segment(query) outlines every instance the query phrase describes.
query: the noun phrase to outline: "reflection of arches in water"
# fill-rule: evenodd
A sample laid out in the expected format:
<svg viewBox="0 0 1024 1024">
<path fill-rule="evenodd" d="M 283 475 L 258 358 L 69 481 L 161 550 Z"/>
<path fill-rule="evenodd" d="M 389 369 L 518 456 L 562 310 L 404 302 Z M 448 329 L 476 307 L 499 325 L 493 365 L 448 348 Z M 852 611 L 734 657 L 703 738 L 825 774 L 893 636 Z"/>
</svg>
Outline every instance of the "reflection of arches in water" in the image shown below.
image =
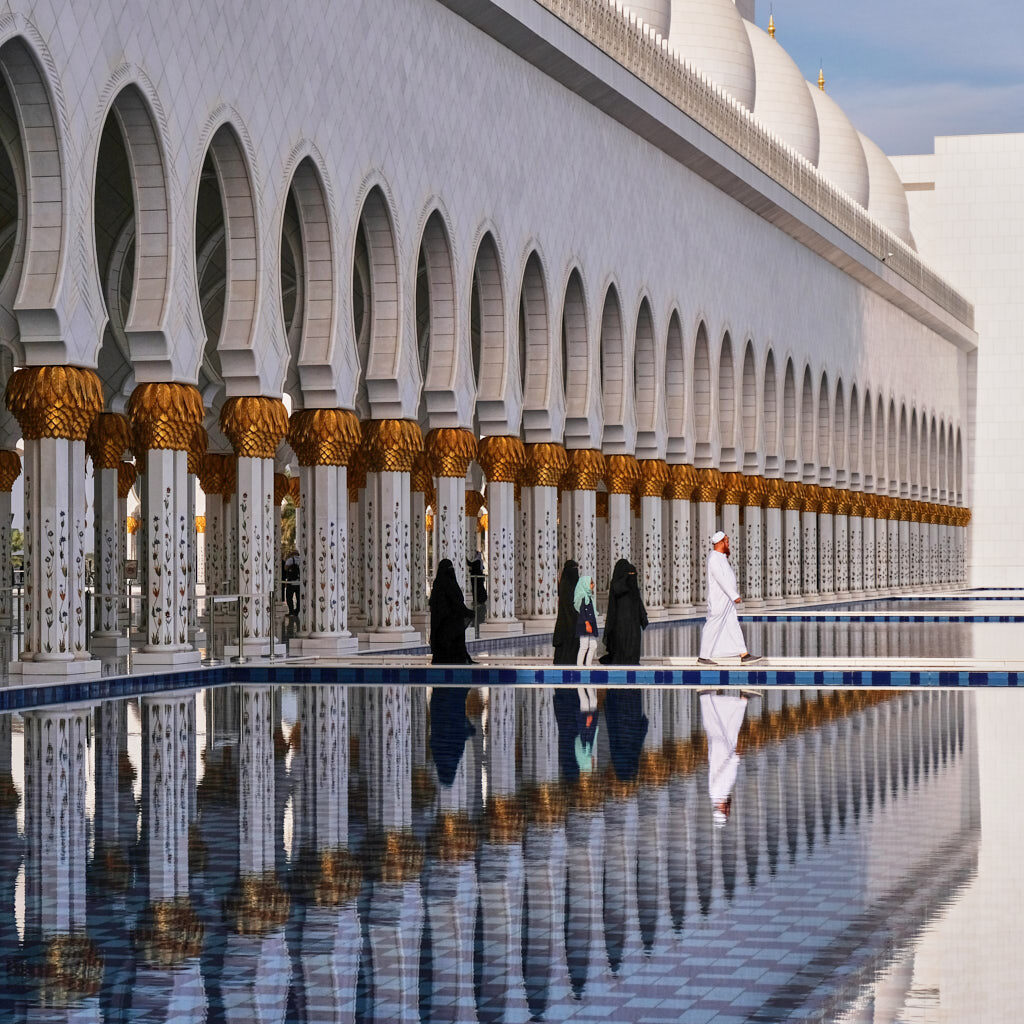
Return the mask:
<svg viewBox="0 0 1024 1024">
<path fill-rule="evenodd" d="M 611 762 L 616 775 L 620 781 L 629 782 L 637 778 L 641 749 L 648 730 L 648 718 L 643 712 L 641 689 L 607 689 L 604 712 L 608 733 Z"/>
<path fill-rule="evenodd" d="M 847 799 L 849 772 L 850 721 L 847 717 L 837 723 L 835 733 L 835 759 L 834 770 L 836 781 L 836 814 L 839 832 L 844 832 L 847 818 Z"/>
<path fill-rule="evenodd" d="M 800 787 L 798 739 L 791 737 L 785 741 L 784 792 L 787 849 L 790 864 L 794 864 L 799 847 Z"/>
<path fill-rule="evenodd" d="M 836 747 L 836 727 L 834 723 L 825 727 L 821 734 L 821 744 L 818 765 L 818 782 L 822 831 L 824 841 L 827 845 L 831 839 L 832 815 L 833 810 L 832 801 L 835 787 L 833 758 Z"/>
<path fill-rule="evenodd" d="M 613 973 L 618 973 L 622 964 L 632 922 L 635 921 L 635 901 L 637 810 L 636 798 L 626 800 L 616 799 L 605 803 L 606 846 L 603 895 L 605 942 L 609 965 Z"/>
<path fill-rule="evenodd" d="M 566 956 L 570 982 L 574 996 L 578 999 L 582 996 L 591 971 L 598 971 L 604 954 L 599 900 L 601 880 L 598 874 L 602 866 L 604 843 L 604 820 L 599 812 L 570 811 L 566 824 L 567 847 L 567 882 L 565 894 L 565 930 Z M 494 1017 L 500 1021 L 506 1017 Z"/>
<path fill-rule="evenodd" d="M 779 746 L 773 743 L 766 754 L 765 795 L 766 848 L 770 876 L 774 877 L 777 873 L 780 845 L 782 809 L 781 789 L 782 785 Z"/>
<path fill-rule="evenodd" d="M 673 776 L 669 784 L 669 801 L 672 811 L 667 821 L 668 861 L 668 897 L 673 930 L 678 934 L 682 931 L 685 921 L 689 836 L 688 820 L 693 811 L 693 777 Z"/>
<path fill-rule="evenodd" d="M 816 797 L 817 779 L 816 775 L 818 758 L 820 752 L 817 745 L 818 735 L 812 732 L 804 735 L 799 743 L 802 748 L 800 759 L 801 765 L 801 787 L 807 854 L 813 853 L 816 840 L 817 804 Z"/>
<path fill-rule="evenodd" d="M 746 810 L 741 806 L 736 806 L 733 812 L 731 821 L 723 828 L 716 830 L 720 844 L 719 853 L 721 866 L 724 897 L 731 903 L 735 895 L 738 853 L 738 833 L 743 824 L 741 820 Z"/>
<path fill-rule="evenodd" d="M 645 952 L 652 953 L 658 934 L 659 919 L 665 905 L 666 855 L 664 830 L 671 813 L 667 788 L 642 786 L 638 795 L 638 836 L 636 866 L 637 907 L 641 941 Z"/>
<path fill-rule="evenodd" d="M 756 886 L 759 866 L 761 809 L 760 786 L 760 756 L 750 756 L 745 759 L 745 767 L 741 772 L 739 786 L 740 806 L 744 839 L 744 851 L 748 882 L 751 888 Z"/>
<path fill-rule="evenodd" d="M 712 809 L 704 796 L 708 790 L 708 769 L 706 764 L 697 769 L 697 789 L 698 797 L 695 810 L 694 831 L 695 875 L 699 907 L 702 915 L 707 916 L 710 912 L 712 899 L 713 877 L 713 836 Z"/>
</svg>

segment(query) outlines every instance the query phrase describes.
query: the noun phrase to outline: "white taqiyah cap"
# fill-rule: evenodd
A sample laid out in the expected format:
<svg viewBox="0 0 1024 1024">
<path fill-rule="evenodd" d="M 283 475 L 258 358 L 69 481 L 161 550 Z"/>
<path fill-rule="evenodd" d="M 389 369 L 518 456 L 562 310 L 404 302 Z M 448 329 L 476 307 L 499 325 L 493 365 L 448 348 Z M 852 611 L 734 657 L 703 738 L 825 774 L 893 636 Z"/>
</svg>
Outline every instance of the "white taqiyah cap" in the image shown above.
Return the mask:
<svg viewBox="0 0 1024 1024">
<path fill-rule="evenodd" d="M 724 532 L 719 530 L 712 535 L 711 540 L 712 546 L 720 542 L 725 539 L 726 535 Z"/>
</svg>

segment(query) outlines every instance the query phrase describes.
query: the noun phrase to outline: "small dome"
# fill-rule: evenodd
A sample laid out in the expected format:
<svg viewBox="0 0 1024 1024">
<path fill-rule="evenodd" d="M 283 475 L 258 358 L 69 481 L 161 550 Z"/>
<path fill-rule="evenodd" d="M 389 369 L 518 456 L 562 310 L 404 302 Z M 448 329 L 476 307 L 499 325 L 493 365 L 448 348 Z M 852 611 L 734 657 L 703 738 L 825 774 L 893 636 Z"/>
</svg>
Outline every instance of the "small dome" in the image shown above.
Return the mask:
<svg viewBox="0 0 1024 1024">
<path fill-rule="evenodd" d="M 668 37 L 671 11 L 671 0 L 641 0 L 641 2 L 631 2 L 624 6 L 624 11 L 632 13 L 664 37 Z"/>
<path fill-rule="evenodd" d="M 754 59 L 741 16 L 732 0 L 672 0 L 670 28 L 668 38 L 670 47 L 727 93 L 752 111 L 754 105 L 756 82 Z"/>
<path fill-rule="evenodd" d="M 814 104 L 808 93 L 804 79 L 796 64 L 782 46 L 761 29 L 745 19 L 743 23 L 750 42 L 756 70 L 756 94 L 753 112 L 763 125 L 812 163 L 817 164 L 819 156 L 819 126 Z"/>
<path fill-rule="evenodd" d="M 870 182 L 866 157 L 857 131 L 836 102 L 814 84 L 807 82 L 806 86 L 816 110 L 819 129 L 819 151 L 818 168 L 826 178 L 866 209 L 868 205 Z"/>
<path fill-rule="evenodd" d="M 889 229 L 909 245 L 915 245 L 911 234 L 909 208 L 902 182 L 894 166 L 880 147 L 861 132 L 860 139 L 867 161 L 870 185 L 868 213 Z"/>
</svg>

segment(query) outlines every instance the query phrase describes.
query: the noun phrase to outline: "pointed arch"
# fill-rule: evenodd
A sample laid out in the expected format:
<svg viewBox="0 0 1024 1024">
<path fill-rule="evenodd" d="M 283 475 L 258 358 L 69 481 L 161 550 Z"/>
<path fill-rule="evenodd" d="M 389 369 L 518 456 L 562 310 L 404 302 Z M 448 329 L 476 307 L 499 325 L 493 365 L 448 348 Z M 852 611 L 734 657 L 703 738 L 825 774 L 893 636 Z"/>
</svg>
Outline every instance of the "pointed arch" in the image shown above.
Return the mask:
<svg viewBox="0 0 1024 1024">
<path fill-rule="evenodd" d="M 694 350 L 694 366 L 692 375 L 695 440 L 695 458 L 707 461 L 711 456 L 711 370 L 706 326 L 702 321 L 698 326 Z"/>
<path fill-rule="evenodd" d="M 849 403 L 849 410 L 847 440 L 847 473 L 844 485 L 852 488 L 860 486 L 863 461 L 862 448 L 861 421 L 861 407 L 858 387 L 855 382 L 851 388 Z"/>
<path fill-rule="evenodd" d="M 802 461 L 802 472 L 804 481 L 808 482 L 816 477 L 817 466 L 815 460 L 815 401 L 813 379 L 809 365 L 805 365 L 802 381 L 800 407 L 800 457 Z"/>
<path fill-rule="evenodd" d="M 886 480 L 890 494 L 895 495 L 900 494 L 900 473 L 901 447 L 899 443 L 898 431 L 900 427 L 897 409 L 894 399 L 890 399 L 889 409 L 887 418 L 886 459 Z"/>
<path fill-rule="evenodd" d="M 622 312 L 618 292 L 614 284 L 610 284 L 606 291 L 602 312 L 600 343 L 600 361 L 604 418 L 603 445 L 609 445 L 608 452 L 617 454 L 632 453 L 635 443 L 635 414 L 632 403 L 629 399 L 632 388 L 632 367 L 626 359 L 625 341 Z"/>
<path fill-rule="evenodd" d="M 778 388 L 775 359 L 773 350 L 769 348 L 766 356 L 762 392 L 762 426 L 763 446 L 765 454 L 765 472 L 777 473 L 780 469 L 779 430 L 778 397 Z"/>
<path fill-rule="evenodd" d="M 556 403 L 561 410 L 564 402 L 564 396 L 552 394 L 553 374 L 548 292 L 543 266 L 538 251 L 533 249 L 525 262 L 520 290 L 519 315 L 519 348 L 523 401 L 523 423 L 524 433 L 536 429 L 541 437 L 547 433 L 552 421 L 552 405 Z"/>
<path fill-rule="evenodd" d="M 912 468 L 916 455 L 916 436 L 912 437 L 910 433 L 911 424 L 905 404 L 901 404 L 899 419 L 898 452 L 897 464 L 898 468 L 896 480 L 899 485 L 899 493 L 904 496 L 909 496 L 916 483 L 912 478 Z M 916 413 L 915 411 L 912 427 L 916 435 Z"/>
<path fill-rule="evenodd" d="M 799 442 L 797 424 L 797 403 L 794 365 L 792 359 L 788 359 L 786 365 L 783 390 L 783 449 L 786 477 L 795 479 L 799 474 Z"/>
<path fill-rule="evenodd" d="M 818 478 L 820 482 L 825 483 L 831 479 L 831 473 L 833 457 L 831 453 L 832 439 L 832 430 L 830 412 L 830 390 L 827 374 L 823 373 L 821 377 L 818 395 L 817 416 L 817 458 Z"/>
<path fill-rule="evenodd" d="M 930 500 L 935 501 L 940 500 L 940 494 L 941 484 L 939 474 L 940 461 L 939 456 L 939 430 L 937 420 L 933 414 L 931 422 L 929 450 L 930 454 L 929 463 L 929 476 L 928 483 Z"/>
<path fill-rule="evenodd" d="M 957 504 L 964 504 L 965 500 L 963 483 L 964 479 L 964 468 L 962 438 L 962 433 L 959 426 L 956 431 L 955 452 L 955 484 L 956 500 Z"/>
<path fill-rule="evenodd" d="M 944 503 L 948 503 L 949 497 L 948 457 L 947 426 L 943 417 L 939 423 L 937 479 L 937 485 L 939 489 L 939 500 Z"/>
<path fill-rule="evenodd" d="M 682 326 L 678 311 L 673 310 L 669 320 L 666 339 L 665 382 L 666 422 L 669 454 L 685 459 L 687 438 L 686 423 L 686 383 L 684 341 Z"/>
<path fill-rule="evenodd" d="M 567 417 L 586 417 L 590 387 L 590 363 L 586 303 L 582 278 L 578 270 L 574 267 L 567 281 L 563 303 L 561 334 L 563 378 Z"/>
<path fill-rule="evenodd" d="M 874 412 L 875 408 L 869 388 L 865 392 L 862 419 L 861 468 L 861 477 L 860 486 L 865 489 L 871 488 L 874 484 L 876 478 L 877 454 L 877 443 L 876 439 L 878 427 Z"/>
<path fill-rule="evenodd" d="M 664 418 L 658 404 L 662 401 L 662 392 L 658 379 L 657 344 L 650 302 L 645 296 L 640 303 L 636 320 L 634 348 L 634 384 L 637 430 L 637 448 L 658 449 L 660 456 L 664 455 L 664 447 L 659 436 L 664 434 L 658 429 Z M 655 457 L 648 452 L 642 457 Z"/>
<path fill-rule="evenodd" d="M 731 337 L 727 330 L 723 335 L 721 344 L 718 367 L 718 430 L 720 446 L 720 464 L 723 469 L 736 469 L 736 421 L 735 376 Z"/>
<path fill-rule="evenodd" d="M 353 276 L 358 288 L 353 306 L 354 332 L 356 338 L 359 368 L 357 410 L 363 418 L 371 415 L 370 407 L 372 378 L 387 378 L 398 370 L 400 355 L 400 315 L 399 276 L 395 230 L 390 207 L 380 186 L 374 186 L 368 193 L 362 207 L 353 261 Z"/>
<path fill-rule="evenodd" d="M 742 465 L 743 470 L 757 470 L 759 463 L 757 436 L 758 419 L 757 380 L 753 342 L 748 339 L 745 349 L 742 370 L 741 400 L 742 444 L 743 448 Z"/>
<path fill-rule="evenodd" d="M 846 484 L 848 461 L 848 442 L 846 422 L 846 410 L 844 386 L 842 379 L 837 380 L 833 410 L 832 454 L 833 472 L 833 478 L 836 485 Z"/>
<path fill-rule="evenodd" d="M 477 404 L 502 401 L 509 364 L 507 341 L 504 284 L 504 278 L 500 255 L 493 235 L 488 231 L 483 234 L 478 245 L 474 265 L 471 295 L 471 351 L 474 378 L 477 388 Z"/>
</svg>

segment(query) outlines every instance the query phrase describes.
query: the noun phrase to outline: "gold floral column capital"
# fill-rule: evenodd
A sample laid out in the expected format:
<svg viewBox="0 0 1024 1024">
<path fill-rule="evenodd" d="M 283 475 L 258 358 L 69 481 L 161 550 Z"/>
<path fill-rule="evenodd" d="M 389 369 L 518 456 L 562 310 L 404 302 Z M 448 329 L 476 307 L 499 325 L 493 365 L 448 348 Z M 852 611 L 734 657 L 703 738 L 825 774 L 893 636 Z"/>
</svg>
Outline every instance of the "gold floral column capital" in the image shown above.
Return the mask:
<svg viewBox="0 0 1024 1024">
<path fill-rule="evenodd" d="M 641 479 L 640 465 L 634 455 L 617 455 L 605 455 L 605 479 L 609 492 L 613 494 L 632 494 Z"/>
<path fill-rule="evenodd" d="M 794 481 L 784 482 L 784 492 L 783 509 L 789 511 L 798 511 L 802 510 L 804 499 L 804 488 L 801 483 Z"/>
<path fill-rule="evenodd" d="M 596 518 L 608 520 L 609 510 L 609 496 L 607 491 L 600 491 L 596 493 Z"/>
<path fill-rule="evenodd" d="M 417 453 L 423 450 L 423 440 L 419 425 L 411 420 L 384 419 L 367 421 L 363 428 L 364 446 L 367 458 L 367 471 L 372 472 L 411 472 Z"/>
<path fill-rule="evenodd" d="M 747 479 L 742 473 L 732 472 L 723 475 L 722 480 L 723 504 L 737 506 L 744 504 L 747 486 Z"/>
<path fill-rule="evenodd" d="M 760 476 L 744 476 L 744 482 L 743 503 L 746 507 L 755 508 L 763 507 L 767 501 L 769 490 L 768 481 Z"/>
<path fill-rule="evenodd" d="M 204 456 L 199 477 L 200 486 L 206 495 L 218 495 L 223 492 L 225 479 L 225 464 L 228 457 L 218 453 L 208 452 Z"/>
<path fill-rule="evenodd" d="M 137 533 L 139 526 L 139 521 L 137 517 L 130 515 L 126 517 L 126 528 L 128 533 L 132 535 Z"/>
<path fill-rule="evenodd" d="M 288 415 L 284 403 L 279 399 L 262 396 L 237 396 L 226 399 L 220 414 L 220 426 L 238 456 L 262 459 L 273 459 L 280 443 L 288 433 Z"/>
<path fill-rule="evenodd" d="M 668 465 L 664 460 L 656 459 L 639 460 L 639 465 L 641 477 L 640 484 L 640 497 L 653 497 L 662 498 L 670 477 Z"/>
<path fill-rule="evenodd" d="M 821 513 L 834 515 L 839 512 L 840 496 L 840 492 L 832 488 L 823 488 L 821 496 L 821 505 L 820 509 Z"/>
<path fill-rule="evenodd" d="M 464 428 L 433 428 L 426 434 L 423 444 L 433 475 L 440 478 L 465 478 L 470 462 L 476 458 L 478 446 L 477 439 L 472 431 Z"/>
<path fill-rule="evenodd" d="M 199 477 L 202 471 L 209 442 L 208 432 L 201 424 L 197 424 L 193 434 L 187 457 L 187 470 L 188 474 Z"/>
<path fill-rule="evenodd" d="M 205 534 L 206 528 L 206 515 L 197 515 L 195 518 L 195 528 L 197 534 Z"/>
<path fill-rule="evenodd" d="M 289 480 L 288 476 L 282 473 L 274 473 L 273 478 L 273 498 L 275 506 L 280 506 L 289 493 Z"/>
<path fill-rule="evenodd" d="M 348 466 L 360 446 L 362 433 L 359 421 L 353 412 L 339 408 L 299 410 L 291 414 L 288 430 L 288 441 L 296 455 L 301 466 Z"/>
<path fill-rule="evenodd" d="M 808 485 L 803 488 L 803 511 L 810 513 L 816 513 L 820 511 L 822 502 L 822 488 L 815 485 Z"/>
<path fill-rule="evenodd" d="M 477 461 L 486 476 L 488 483 L 519 483 L 519 477 L 526 465 L 526 452 L 524 444 L 518 437 L 503 435 L 483 437 L 478 444 Z"/>
<path fill-rule="evenodd" d="M 598 484 L 605 474 L 605 456 L 597 449 L 573 449 L 568 452 L 568 467 L 564 475 L 564 488 L 571 491 L 596 491 Z"/>
<path fill-rule="evenodd" d="M 168 450 L 189 452 L 192 448 L 196 427 L 202 424 L 204 411 L 200 393 L 195 386 L 176 383 L 145 383 L 137 386 L 129 400 L 127 412 L 131 422 L 136 454 L 152 450 Z"/>
<path fill-rule="evenodd" d="M 21 426 L 24 439 L 60 438 L 85 442 L 93 419 L 104 408 L 100 379 L 93 370 L 67 366 L 24 367 L 15 371 L 8 381 L 6 392 L 6 405 Z"/>
<path fill-rule="evenodd" d="M 466 494 L 466 517 L 475 518 L 479 517 L 481 509 L 485 506 L 485 500 L 483 494 L 479 491 L 471 489 L 467 489 Z"/>
<path fill-rule="evenodd" d="M 118 464 L 118 497 L 123 500 L 127 498 L 136 480 L 137 472 L 135 465 L 127 461 L 123 461 Z"/>
<path fill-rule="evenodd" d="M 526 464 L 523 485 L 533 487 L 558 487 L 561 478 L 568 466 L 568 454 L 563 446 L 556 443 L 543 442 L 526 445 Z"/>
<path fill-rule="evenodd" d="M 668 467 L 668 479 L 663 492 L 663 498 L 670 500 L 691 500 L 697 481 L 696 470 L 689 464 L 677 464 Z"/>
<path fill-rule="evenodd" d="M 21 475 L 21 459 L 18 453 L 12 450 L 0 450 L 0 492 L 10 493 L 16 480 Z"/>
<path fill-rule="evenodd" d="M 722 475 L 719 470 L 711 468 L 697 470 L 697 501 L 708 503 L 716 503 L 723 484 Z"/>
<path fill-rule="evenodd" d="M 786 497 L 786 483 L 780 479 L 774 478 L 770 478 L 766 480 L 767 489 L 766 494 L 765 507 L 769 509 L 782 509 L 785 503 Z"/>
<path fill-rule="evenodd" d="M 100 412 L 95 417 L 86 438 L 86 450 L 93 462 L 95 470 L 106 469 L 116 469 L 120 464 L 125 452 L 132 448 L 132 432 L 127 418 L 121 414 L 110 412 Z"/>
<path fill-rule="evenodd" d="M 289 478 L 289 484 L 288 495 L 296 508 L 300 507 L 301 503 L 301 489 L 300 478 L 296 476 Z"/>
</svg>

